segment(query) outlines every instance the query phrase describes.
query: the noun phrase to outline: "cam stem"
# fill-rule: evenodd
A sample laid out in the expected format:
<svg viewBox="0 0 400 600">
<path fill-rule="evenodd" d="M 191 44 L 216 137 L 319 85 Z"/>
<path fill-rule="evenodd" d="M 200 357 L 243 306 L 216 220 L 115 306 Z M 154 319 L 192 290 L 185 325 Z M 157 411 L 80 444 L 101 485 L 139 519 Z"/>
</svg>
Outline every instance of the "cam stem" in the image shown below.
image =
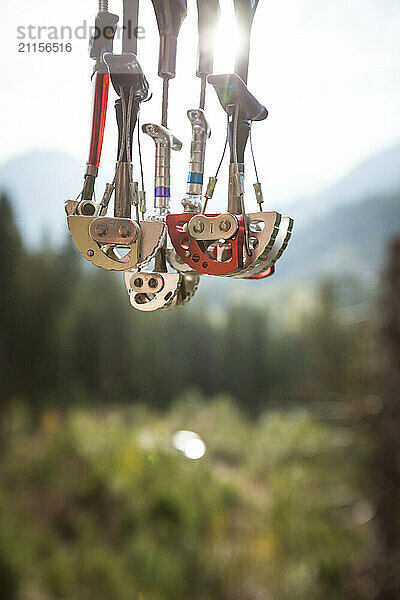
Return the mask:
<svg viewBox="0 0 400 600">
<path fill-rule="evenodd" d="M 163 78 L 163 86 L 162 107 L 162 119 L 161 123 L 163 127 L 167 127 L 168 111 L 168 101 L 169 83 L 169 79 L 170 78 L 167 77 Z"/>
<path fill-rule="evenodd" d="M 199 105 L 201 109 L 204 109 L 205 105 L 206 87 L 206 77 L 208 76 L 201 76 L 201 82 L 200 97 L 200 101 Z"/>
</svg>

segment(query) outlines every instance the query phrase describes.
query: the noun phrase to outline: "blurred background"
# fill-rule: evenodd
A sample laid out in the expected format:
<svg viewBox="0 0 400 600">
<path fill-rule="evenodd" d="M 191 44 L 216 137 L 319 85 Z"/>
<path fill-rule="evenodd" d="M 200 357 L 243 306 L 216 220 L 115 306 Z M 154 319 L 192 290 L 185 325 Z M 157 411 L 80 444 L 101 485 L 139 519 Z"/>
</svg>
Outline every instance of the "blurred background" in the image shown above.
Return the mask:
<svg viewBox="0 0 400 600">
<path fill-rule="evenodd" d="M 157 314 L 138 314 L 132 310 L 120 276 L 85 265 L 67 237 L 63 203 L 80 192 L 89 138 L 92 63 L 87 55 L 88 33 L 98 6 L 95 0 L 71 0 L 67 3 L 1 0 L 2 48 L 7 56 L 0 91 L 2 114 L 0 153 L 0 600 L 400 600 L 400 239 L 400 36 L 400 6 L 397 0 L 260 1 L 253 30 L 249 88 L 270 110 L 268 121 L 254 124 L 253 139 L 267 207 L 295 217 L 294 233 L 272 279 L 250 282 L 203 279 L 195 297 L 184 309 Z M 188 16 L 179 35 L 178 74 L 171 84 L 170 127 L 185 145 L 173 162 L 173 207 L 178 210 L 184 193 L 190 138 L 186 110 L 197 103 L 199 84 L 195 77 L 195 1 L 188 1 Z M 161 81 L 156 76 L 158 37 L 151 2 L 141 2 L 141 23 L 146 31 L 137 51 L 153 92 L 153 100 L 143 106 L 142 120 L 159 122 Z M 69 53 L 18 52 L 19 42 L 48 41 L 47 37 L 20 40 L 17 27 L 81 27 Z M 217 39 L 215 72 L 232 70 L 235 40 L 231 2 L 221 0 L 221 23 Z M 224 141 L 225 118 L 210 88 L 206 107 L 212 130 L 205 175 L 213 175 Z M 112 109 L 108 116 L 100 184 L 110 180 L 115 161 L 116 131 Z M 147 190 L 152 188 L 153 144 L 143 139 Z M 224 209 L 226 181 L 222 176 L 216 192 L 215 208 Z M 110 10 L 121 13 L 121 2 L 110 0 Z"/>
</svg>

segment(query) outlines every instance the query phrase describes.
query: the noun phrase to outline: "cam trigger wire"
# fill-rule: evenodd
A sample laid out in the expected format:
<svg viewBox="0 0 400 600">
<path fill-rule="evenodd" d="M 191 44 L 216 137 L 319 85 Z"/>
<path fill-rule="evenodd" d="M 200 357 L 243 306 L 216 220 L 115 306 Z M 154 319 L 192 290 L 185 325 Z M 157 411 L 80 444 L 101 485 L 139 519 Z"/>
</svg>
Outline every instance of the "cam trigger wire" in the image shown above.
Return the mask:
<svg viewBox="0 0 400 600">
<path fill-rule="evenodd" d="M 124 91 L 122 85 L 120 88 L 120 93 L 122 109 L 122 125 L 121 146 L 120 151 L 114 177 L 111 185 L 114 190 L 115 184 L 119 171 L 122 161 L 123 156 L 126 146 L 126 141 L 127 119 L 127 110 L 125 96 Z"/>
<path fill-rule="evenodd" d="M 141 186 L 142 192 L 144 192 L 145 191 L 144 186 L 144 177 L 143 164 L 141 147 L 140 128 L 140 116 L 138 113 L 137 122 L 137 131 L 138 151 L 140 168 Z"/>
<path fill-rule="evenodd" d="M 215 175 L 215 179 L 217 179 L 218 175 L 222 165 L 226 151 L 227 146 L 228 142 L 228 134 L 226 137 L 224 146 L 221 158 L 217 169 Z"/>
<path fill-rule="evenodd" d="M 258 173 L 256 163 L 255 156 L 253 148 L 252 139 L 252 129 L 250 128 L 249 136 L 250 146 L 253 163 L 256 179 L 257 184 L 261 183 L 260 182 L 259 180 Z"/>
<path fill-rule="evenodd" d="M 132 174 L 131 153 L 130 142 L 131 140 L 130 131 L 132 111 L 133 101 L 133 90 L 134 89 L 130 88 L 128 101 L 127 116 L 127 125 L 125 133 L 125 142 L 127 158 L 129 175 L 129 182 L 133 181 L 132 180 Z"/>
<path fill-rule="evenodd" d="M 239 108 L 238 103 L 235 107 L 234 119 L 233 128 L 233 153 L 235 170 L 236 180 L 236 186 L 240 188 L 236 190 L 240 198 L 241 212 L 242 219 L 243 217 L 244 228 L 245 246 L 247 255 L 250 256 L 252 255 L 252 251 L 250 250 L 248 229 L 247 230 L 246 219 L 244 200 L 244 190 L 241 189 L 241 181 L 238 164 L 237 153 L 237 136 L 238 130 Z"/>
<path fill-rule="evenodd" d="M 132 115 L 133 101 L 134 95 L 131 87 L 129 93 L 128 106 L 127 125 L 125 135 L 126 133 L 126 139 L 125 141 L 127 158 L 129 177 L 129 185 L 133 180 L 133 173 L 131 151 L 131 125 Z M 136 218 L 139 222 L 139 211 L 137 201 L 136 203 Z"/>
<path fill-rule="evenodd" d="M 250 126 L 249 139 L 250 137 L 250 145 L 253 162 L 256 179 L 256 183 L 253 184 L 254 190 L 255 190 L 256 200 L 259 205 L 259 209 L 261 213 L 263 211 L 262 204 L 264 200 L 263 201 L 263 196 L 261 186 L 261 184 L 259 180 L 258 174 L 253 146 L 252 141 L 252 131 Z"/>
<path fill-rule="evenodd" d="M 219 172 L 221 168 L 225 155 L 228 142 L 228 131 L 227 133 L 220 161 L 218 165 L 217 169 L 215 173 L 214 180 L 216 183 L 218 176 Z M 202 214 L 204 214 L 206 209 L 209 198 L 206 194 L 204 205 L 202 210 Z"/>
<path fill-rule="evenodd" d="M 122 161 L 122 160 L 126 145 L 126 141 L 127 121 L 129 121 L 129 129 L 130 127 L 130 115 L 127 116 L 127 110 L 125 98 L 124 91 L 122 86 L 120 86 L 120 94 L 122 110 L 122 124 L 121 145 L 114 176 L 111 184 L 106 184 L 106 191 L 103 196 L 101 204 L 106 210 L 107 208 L 114 190 L 116 181 Z"/>
</svg>

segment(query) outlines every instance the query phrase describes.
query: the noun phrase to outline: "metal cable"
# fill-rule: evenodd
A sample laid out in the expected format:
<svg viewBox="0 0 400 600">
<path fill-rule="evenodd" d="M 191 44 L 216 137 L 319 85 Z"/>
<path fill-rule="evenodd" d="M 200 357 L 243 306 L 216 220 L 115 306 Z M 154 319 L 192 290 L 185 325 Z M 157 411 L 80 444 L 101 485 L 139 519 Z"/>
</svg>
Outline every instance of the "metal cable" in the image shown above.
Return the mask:
<svg viewBox="0 0 400 600">
<path fill-rule="evenodd" d="M 138 152 L 140 169 L 141 189 L 143 197 L 145 199 L 144 177 L 143 164 L 141 147 L 140 130 L 140 113 L 139 111 L 137 118 L 137 134 Z M 145 211 L 141 210 L 142 214 L 142 219 L 144 219 L 145 215 Z M 139 209 L 143 206 L 139 203 L 140 204 Z"/>
<path fill-rule="evenodd" d="M 217 180 L 218 175 L 221 168 L 226 151 L 227 146 L 228 142 L 228 132 L 227 134 L 221 158 L 215 174 L 215 180 Z M 202 214 L 204 214 L 208 203 L 209 198 L 205 195 L 205 200 L 202 211 Z"/>
<path fill-rule="evenodd" d="M 131 152 L 131 126 L 133 103 L 133 99 L 134 95 L 133 92 L 133 88 L 130 88 L 129 95 L 128 104 L 128 108 L 126 134 L 126 148 L 128 168 L 129 178 L 129 185 L 133 180 L 133 172 Z M 136 218 L 139 223 L 139 210 L 137 202 L 135 206 L 136 212 Z"/>
<path fill-rule="evenodd" d="M 111 184 L 111 193 L 109 194 L 107 202 L 104 205 L 102 201 L 101 203 L 106 210 L 111 199 L 112 194 L 115 188 L 115 184 L 119 171 L 122 160 L 123 154 L 125 149 L 126 139 L 126 123 L 127 119 L 126 110 L 126 103 L 123 88 L 121 85 L 120 90 L 120 94 L 122 109 L 122 124 L 121 145 L 116 167 L 114 177 Z"/>
<path fill-rule="evenodd" d="M 228 134 L 226 137 L 224 146 L 221 158 L 217 169 L 215 174 L 215 178 L 217 179 L 219 172 L 221 168 L 226 151 L 227 146 L 228 142 Z"/>
<path fill-rule="evenodd" d="M 120 94 L 122 109 L 122 125 L 121 144 L 120 153 L 118 159 L 114 177 L 111 185 L 114 190 L 116 180 L 122 160 L 126 145 L 126 139 L 127 117 L 127 112 L 125 96 L 124 91 L 122 85 L 120 88 Z"/>
<path fill-rule="evenodd" d="M 238 127 L 239 109 L 239 105 L 236 105 L 235 108 L 233 128 L 233 150 L 235 170 L 238 184 L 240 181 L 240 177 L 237 156 L 237 137 Z M 241 215 L 243 219 L 245 235 L 245 247 L 247 255 L 250 256 L 252 255 L 249 244 L 249 239 L 248 230 L 246 224 L 246 218 L 244 200 L 244 195 L 241 190 L 239 190 L 241 209 Z"/>
<path fill-rule="evenodd" d="M 254 169 L 256 178 L 256 182 L 259 184 L 260 183 L 259 180 L 258 174 L 255 157 L 253 149 L 252 138 L 252 131 L 250 127 L 250 131 L 249 136 L 251 153 L 253 161 Z"/>
<path fill-rule="evenodd" d="M 205 107 L 206 87 L 207 79 L 206 81 L 206 76 L 202 76 L 201 79 L 200 99 L 199 106 L 202 109 L 206 108 Z"/>
<path fill-rule="evenodd" d="M 127 158 L 128 165 L 129 179 L 129 184 L 133 180 L 132 173 L 131 154 L 131 150 L 130 146 L 131 138 L 130 132 L 131 124 L 132 113 L 133 99 L 133 88 L 130 88 L 129 93 L 127 113 L 127 125 L 125 135 L 125 142 Z"/>
<path fill-rule="evenodd" d="M 169 84 L 169 80 L 166 76 L 163 80 L 163 85 L 162 106 L 162 120 L 161 122 L 162 126 L 167 127 L 168 113 L 168 100 Z"/>
<path fill-rule="evenodd" d="M 143 192 L 145 191 L 144 188 L 144 176 L 143 165 L 141 148 L 140 131 L 140 124 L 139 115 L 138 113 L 137 122 L 137 131 L 138 151 L 140 168 L 141 186 Z"/>
</svg>

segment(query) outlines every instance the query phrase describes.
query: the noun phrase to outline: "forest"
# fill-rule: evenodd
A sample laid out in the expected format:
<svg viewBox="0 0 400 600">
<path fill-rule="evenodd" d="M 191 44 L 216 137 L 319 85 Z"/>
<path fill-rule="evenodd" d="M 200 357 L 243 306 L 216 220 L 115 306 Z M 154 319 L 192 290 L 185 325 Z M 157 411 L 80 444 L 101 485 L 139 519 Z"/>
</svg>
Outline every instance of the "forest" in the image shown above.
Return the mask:
<svg viewBox="0 0 400 600">
<path fill-rule="evenodd" d="M 398 473 L 400 414 L 397 406 L 400 388 L 400 244 L 392 243 L 392 257 L 361 317 L 349 319 L 341 300 L 341 282 L 326 279 L 314 287 L 312 306 L 303 306 L 287 320 L 278 321 L 269 307 L 232 301 L 215 317 L 204 295 L 183 309 L 146 315 L 132 311 L 120 278 L 86 266 L 68 241 L 59 248 L 26 248 L 21 238 L 8 197 L 0 197 L 0 379 L 1 383 L 0 434 L 0 600 L 13 600 L 201 600 L 373 600 L 394 600 L 400 598 L 399 481 Z M 200 435 L 207 449 L 203 458 L 191 461 L 172 446 L 175 432 L 189 429 Z"/>
<path fill-rule="evenodd" d="M 268 306 L 251 305 L 245 310 L 239 301 L 224 307 L 223 318 L 215 319 L 203 293 L 183 310 L 158 312 L 150 317 L 131 309 L 120 275 L 87 266 L 69 242 L 58 249 L 43 247 L 35 251 L 25 249 L 12 216 L 9 202 L 4 196 L 0 203 L 0 247 L 2 266 L 0 275 L 2 328 L 1 361 L 2 392 L 5 398 L 21 397 L 35 410 L 48 403 L 70 408 L 71 404 L 121 404 L 143 402 L 161 409 L 189 389 L 197 389 L 206 396 L 222 393 L 232 394 L 245 412 L 255 416 L 272 402 L 293 403 L 323 399 L 334 394 L 360 394 L 370 385 L 362 354 L 367 351 L 371 327 L 365 321 L 349 326 L 341 321 L 335 298 L 335 284 L 331 281 L 322 282 L 316 290 L 312 309 L 297 315 L 293 327 L 287 328 L 271 316 Z"/>
</svg>

